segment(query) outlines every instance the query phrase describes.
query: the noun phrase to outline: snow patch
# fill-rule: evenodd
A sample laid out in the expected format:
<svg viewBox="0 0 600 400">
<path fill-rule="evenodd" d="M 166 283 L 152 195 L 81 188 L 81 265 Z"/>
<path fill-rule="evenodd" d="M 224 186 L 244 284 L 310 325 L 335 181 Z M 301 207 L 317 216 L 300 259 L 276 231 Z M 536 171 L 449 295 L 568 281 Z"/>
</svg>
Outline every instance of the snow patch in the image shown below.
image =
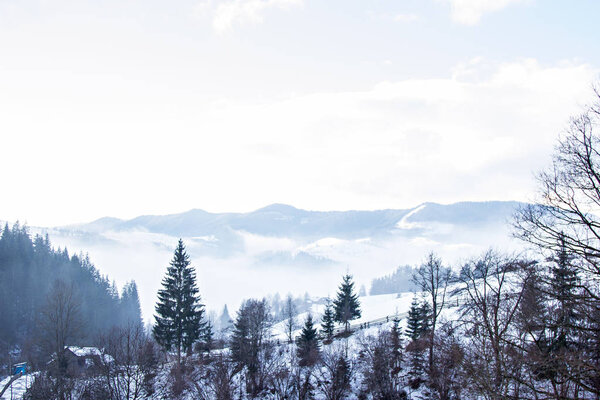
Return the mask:
<svg viewBox="0 0 600 400">
<path fill-rule="evenodd" d="M 402 218 L 396 225 L 397 228 L 405 230 L 408 230 L 423 227 L 419 224 L 414 222 L 409 222 L 408 219 L 412 216 L 423 210 L 426 206 L 427 205 L 423 204 L 411 211 Z"/>
<path fill-rule="evenodd" d="M 71 351 L 74 354 L 79 357 L 94 356 L 102 356 L 102 353 L 98 348 L 94 347 L 84 347 L 70 346 L 66 348 Z"/>
</svg>

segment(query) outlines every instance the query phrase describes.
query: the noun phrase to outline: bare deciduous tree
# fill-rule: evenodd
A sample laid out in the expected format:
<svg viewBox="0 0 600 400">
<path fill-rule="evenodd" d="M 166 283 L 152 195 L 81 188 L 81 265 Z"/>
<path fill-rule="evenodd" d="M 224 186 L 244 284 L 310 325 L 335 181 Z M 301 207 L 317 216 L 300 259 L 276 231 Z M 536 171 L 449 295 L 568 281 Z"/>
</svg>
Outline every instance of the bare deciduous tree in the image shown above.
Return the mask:
<svg viewBox="0 0 600 400">
<path fill-rule="evenodd" d="M 42 332 L 44 332 L 43 339 L 48 349 L 54 353 L 54 359 L 51 365 L 51 372 L 55 379 L 54 384 L 55 396 L 59 399 L 66 399 L 71 391 L 70 383 L 67 380 L 67 360 L 64 351 L 67 345 L 80 337 L 82 330 L 82 317 L 80 311 L 80 302 L 76 295 L 73 284 L 68 284 L 60 280 L 56 280 L 53 284 L 48 294 L 45 306 L 42 310 L 40 320 L 40 327 Z"/>
<path fill-rule="evenodd" d="M 346 356 L 346 349 L 342 346 L 331 345 L 323 352 L 322 359 L 322 363 L 321 367 L 317 372 L 317 388 L 326 400 L 341 400 L 347 398 L 351 390 L 351 381 L 355 371 L 355 365 Z"/>
<path fill-rule="evenodd" d="M 47 297 L 46 304 L 42 310 L 40 322 L 41 327 L 45 333 L 44 339 L 50 350 L 55 353 L 59 361 L 63 361 L 65 347 L 73 341 L 79 338 L 81 334 L 82 322 L 82 317 L 80 311 L 80 302 L 76 295 L 73 284 L 68 284 L 60 280 L 56 280 L 53 284 Z"/>
<path fill-rule="evenodd" d="M 566 253 L 577 277 L 577 282 L 564 311 L 580 316 L 567 324 L 559 323 L 577 339 L 576 351 L 566 351 L 568 346 L 559 352 L 551 346 L 545 350 L 546 334 L 542 330 L 538 342 L 540 368 L 552 370 L 560 379 L 545 374 L 552 386 L 551 396 L 576 396 L 579 387 L 600 397 L 600 367 L 596 350 L 600 331 L 600 239 L 600 93 L 596 87 L 593 103 L 571 120 L 567 130 L 560 138 L 552 158 L 552 166 L 538 175 L 538 196 L 534 204 L 525 206 L 518 211 L 514 220 L 515 235 L 537 247 L 548 260 L 558 253 Z M 545 326 L 551 331 L 557 327 Z"/>
<path fill-rule="evenodd" d="M 457 278 L 459 285 L 454 294 L 462 298 L 460 321 L 465 325 L 467 343 L 465 347 L 466 355 L 465 367 L 476 391 L 490 399 L 505 399 L 515 392 L 513 373 L 520 367 L 514 365 L 511 355 L 511 343 L 516 333 L 515 324 L 523 295 L 523 286 L 519 272 L 523 263 L 513 257 L 505 257 L 491 250 L 466 263 Z"/>
<path fill-rule="evenodd" d="M 298 327 L 297 318 L 296 320 L 297 313 L 297 309 L 291 294 L 288 294 L 285 301 L 283 312 L 285 319 L 285 326 L 286 334 L 289 343 L 293 343 L 293 333 Z"/>
<path fill-rule="evenodd" d="M 450 269 L 442 266 L 442 260 L 433 253 L 430 253 L 423 264 L 416 270 L 413 279 L 414 283 L 423 291 L 428 300 L 431 304 L 430 329 L 428 341 L 429 354 L 428 365 L 428 373 L 431 375 L 434 365 L 434 345 L 437 321 L 446 303 L 446 297 L 448 286 L 451 276 Z"/>
<path fill-rule="evenodd" d="M 153 374 L 156 366 L 156 357 L 152 354 L 155 350 L 151 340 L 139 324 L 131 323 L 124 327 L 115 327 L 100 340 L 103 345 L 102 365 L 105 382 L 110 394 L 110 398 L 116 400 L 132 400 L 141 398 L 146 395 L 145 391 L 149 377 Z"/>
<path fill-rule="evenodd" d="M 595 90 L 595 102 L 580 115 L 572 119 L 568 129 L 560 139 L 552 159 L 552 167 L 538 175 L 539 195 L 535 202 L 520 209 L 514 219 L 515 236 L 548 251 L 548 256 L 561 250 L 561 245 L 585 262 L 580 265 L 581 271 L 599 277 L 600 271 L 600 197 L 600 91 Z M 590 293 L 597 297 L 598 293 Z"/>
</svg>

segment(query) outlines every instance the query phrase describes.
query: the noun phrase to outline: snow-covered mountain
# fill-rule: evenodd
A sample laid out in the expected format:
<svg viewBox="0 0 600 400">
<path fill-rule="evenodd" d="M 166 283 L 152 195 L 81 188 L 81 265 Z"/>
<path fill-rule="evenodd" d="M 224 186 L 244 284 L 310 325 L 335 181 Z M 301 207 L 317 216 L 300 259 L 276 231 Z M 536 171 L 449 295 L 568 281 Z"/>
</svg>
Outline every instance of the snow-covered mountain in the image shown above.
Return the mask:
<svg viewBox="0 0 600 400">
<path fill-rule="evenodd" d="M 242 298 L 259 297 L 272 293 L 309 293 L 313 295 L 334 294 L 342 273 L 350 270 L 360 285 L 369 286 L 371 279 L 391 272 L 399 265 L 419 263 L 429 251 L 436 251 L 451 265 L 466 257 L 475 255 L 491 246 L 501 249 L 515 249 L 521 245 L 510 237 L 510 221 L 520 202 L 464 202 L 448 205 L 426 203 L 410 209 L 393 209 L 369 211 L 309 211 L 282 204 L 274 204 L 249 213 L 211 213 L 201 210 L 192 210 L 178 214 L 158 216 L 142 216 L 129 220 L 104 218 L 88 223 L 62 227 L 33 229 L 48 233 L 55 246 L 67 246 L 71 251 L 86 251 L 101 272 L 108 274 L 121 284 L 132 278 L 138 282 L 144 315 L 150 317 L 158 288 L 178 238 L 183 237 L 198 273 L 201 292 L 208 306 L 216 309 L 226 303 L 235 308 Z"/>
<path fill-rule="evenodd" d="M 400 229 L 406 230 L 408 221 L 415 226 L 430 223 L 443 223 L 477 228 L 483 225 L 502 223 L 511 216 L 520 203 L 491 201 L 492 202 L 464 202 L 447 205 L 432 203 L 425 203 L 411 209 L 391 209 L 368 211 L 310 211 L 283 204 L 275 204 L 247 213 L 211 213 L 197 209 L 177 214 L 157 216 L 153 215 L 141 216 L 128 220 L 107 217 L 88 223 L 60 228 L 72 231 L 95 232 L 141 230 L 174 236 L 197 237 L 216 236 L 227 230 L 241 231 L 259 235 L 280 237 L 299 236 L 307 238 L 318 238 L 326 236 L 333 236 L 347 239 L 394 234 Z"/>
</svg>

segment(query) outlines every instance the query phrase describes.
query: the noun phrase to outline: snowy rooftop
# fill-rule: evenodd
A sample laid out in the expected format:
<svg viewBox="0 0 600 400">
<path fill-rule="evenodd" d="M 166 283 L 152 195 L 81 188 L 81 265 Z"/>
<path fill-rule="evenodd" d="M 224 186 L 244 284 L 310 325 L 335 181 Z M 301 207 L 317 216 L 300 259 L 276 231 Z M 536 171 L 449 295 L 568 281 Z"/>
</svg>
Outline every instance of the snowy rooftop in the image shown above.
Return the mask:
<svg viewBox="0 0 600 400">
<path fill-rule="evenodd" d="M 102 353 L 98 348 L 94 347 L 86 347 L 70 346 L 66 348 L 69 350 L 77 356 L 79 357 L 94 356 L 100 356 L 103 354 Z"/>
</svg>

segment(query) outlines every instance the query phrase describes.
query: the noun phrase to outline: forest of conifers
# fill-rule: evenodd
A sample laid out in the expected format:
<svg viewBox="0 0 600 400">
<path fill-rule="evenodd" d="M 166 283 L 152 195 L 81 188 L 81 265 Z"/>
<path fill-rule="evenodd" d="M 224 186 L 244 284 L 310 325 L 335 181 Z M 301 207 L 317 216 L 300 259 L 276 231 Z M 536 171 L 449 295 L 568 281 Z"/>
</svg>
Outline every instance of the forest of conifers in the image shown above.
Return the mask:
<svg viewBox="0 0 600 400">
<path fill-rule="evenodd" d="M 137 287 L 133 281 L 126 284 L 120 294 L 116 286 L 98 271 L 85 255 L 69 255 L 67 249 L 54 251 L 48 237 L 36 236 L 32 238 L 26 226 L 22 226 L 17 223 L 10 227 L 6 224 L 0 233 L 0 353 L 2 357 L 0 364 L 7 365 L 11 351 L 16 359 L 25 358 L 37 366 L 46 361 L 49 350 L 45 345 L 44 318 L 53 288 L 59 285 L 69 289 L 77 303 L 77 312 L 81 317 L 81 323 L 72 328 L 70 346 L 88 343 L 101 332 L 106 331 L 113 326 L 125 325 L 133 321 L 142 324 Z"/>
</svg>

